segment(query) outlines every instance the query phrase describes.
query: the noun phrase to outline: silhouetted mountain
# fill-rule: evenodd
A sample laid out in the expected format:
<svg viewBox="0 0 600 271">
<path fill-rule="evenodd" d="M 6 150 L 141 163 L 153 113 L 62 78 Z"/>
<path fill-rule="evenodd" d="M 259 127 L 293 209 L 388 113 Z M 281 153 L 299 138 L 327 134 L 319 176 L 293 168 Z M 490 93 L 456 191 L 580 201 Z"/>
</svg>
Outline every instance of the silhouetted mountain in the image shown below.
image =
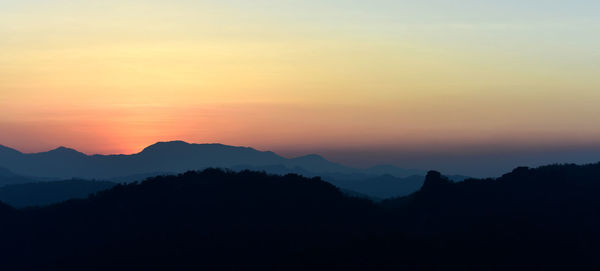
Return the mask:
<svg viewBox="0 0 600 271">
<path fill-rule="evenodd" d="M 86 198 L 91 194 L 108 189 L 116 185 L 116 183 L 101 181 L 71 180 L 59 181 L 43 182 L 20 184 L 8 185 L 0 188 L 0 201 L 18 208 L 29 206 L 38 206 L 61 202 L 71 199 L 80 198 Z"/>
<path fill-rule="evenodd" d="M 298 167 L 307 170 L 320 173 L 349 173 L 358 172 L 358 170 L 343 166 L 339 164 L 331 162 L 327 160 L 321 156 L 316 154 L 308 155 L 290 159 L 283 164 L 290 168 L 294 168 Z"/>
<path fill-rule="evenodd" d="M 11 184 L 20 184 L 34 182 L 39 181 L 38 179 L 17 175 L 12 172 L 9 170 L 4 168 L 0 168 L 0 187 Z"/>
<path fill-rule="evenodd" d="M 8 177 L 17 176 L 9 170 L 4 168 L 0 168 L 0 177 Z"/>
<path fill-rule="evenodd" d="M 404 178 L 400 178 L 389 175 L 383 175 L 379 176 L 360 173 L 319 173 L 311 172 L 299 167 L 291 169 L 282 165 L 278 165 L 262 167 L 258 167 L 245 165 L 230 168 L 235 171 L 241 171 L 245 170 L 262 171 L 274 174 L 284 175 L 290 173 L 297 174 L 308 177 L 319 177 L 326 181 L 335 185 L 340 188 L 353 194 L 355 193 L 375 199 L 382 199 L 394 197 L 399 197 L 407 195 L 419 190 L 422 185 L 424 180 L 424 176 L 412 176 Z"/>
<path fill-rule="evenodd" d="M 86 155 L 73 149 L 61 146 L 51 151 L 50 151 L 42 153 L 38 153 L 34 155 L 45 156 L 55 157 L 74 158 L 78 158 L 85 157 Z"/>
<path fill-rule="evenodd" d="M 130 183 L 132 182 L 144 180 L 151 177 L 160 176 L 172 175 L 176 175 L 178 173 L 172 172 L 151 172 L 153 173 L 148 173 L 131 175 L 119 177 L 111 178 L 106 181 L 117 183 Z"/>
<path fill-rule="evenodd" d="M 286 160 L 272 152 L 264 152 L 246 147 L 236 147 L 219 144 L 191 144 L 181 141 L 174 141 L 172 142 L 160 142 L 146 148 L 137 155 L 139 159 L 143 160 L 147 163 L 160 166 L 159 170 L 163 169 L 167 170 L 171 168 L 177 171 L 192 169 L 199 166 L 226 167 L 246 163 L 261 165 L 266 164 L 275 164 Z"/>
<path fill-rule="evenodd" d="M 428 172 L 425 180 L 420 190 L 426 193 L 445 193 L 449 190 L 452 185 L 452 181 L 448 178 L 444 176 L 439 172 L 435 171 Z"/>
<path fill-rule="evenodd" d="M 62 178 L 108 179 L 154 172 L 181 172 L 212 167 L 230 168 L 239 165 L 260 166 L 283 165 L 290 168 L 299 167 L 309 171 L 320 173 L 332 170 L 339 172 L 351 172 L 355 170 L 328 161 L 320 157 L 312 155 L 293 159 L 287 159 L 267 151 L 259 151 L 246 147 L 236 147 L 219 144 L 191 144 L 181 141 L 160 142 L 145 148 L 142 152 L 131 155 L 95 155 L 89 156 L 71 149 L 63 147 L 47 152 L 31 154 L 23 154 L 8 148 L 4 147 L 0 156 L 0 165 L 5 167 L 18 174 L 41 177 Z"/>
<path fill-rule="evenodd" d="M 423 177 L 426 173 L 426 171 L 415 169 L 405 169 L 397 167 L 393 165 L 377 165 L 364 170 L 364 173 L 375 175 L 389 175 L 397 177 L 404 178 L 418 175 Z"/>
<path fill-rule="evenodd" d="M 320 263 L 322 259 L 311 256 L 329 257 L 330 249 L 343 248 L 345 243 L 354 239 L 353 234 L 369 230 L 366 223 L 371 220 L 374 205 L 368 201 L 345 197 L 337 188 L 317 178 L 307 179 L 296 175 L 274 176 L 253 172 L 229 173 L 218 170 L 207 170 L 203 172 L 190 172 L 177 176 L 152 178 L 140 184 L 120 185 L 85 200 L 75 200 L 43 208 L 22 210 L 20 219 L 6 225 L 0 231 L 0 257 L 4 257 L 2 266 L 15 270 L 22 268 L 53 270 L 131 270 L 175 270 L 204 268 L 208 270 L 223 269 L 295 269 Z M 312 258 L 305 258 L 306 252 Z"/>
<path fill-rule="evenodd" d="M 0 146 L 0 159 L 13 159 L 22 155 L 22 153 L 18 151 L 8 147 L 1 145 Z"/>
<path fill-rule="evenodd" d="M 519 263 L 519 269 L 558 269 L 591 270 L 599 267 L 594 254 L 600 251 L 600 163 L 589 165 L 560 165 L 546 166 L 535 169 L 519 168 L 496 179 L 468 179 L 463 182 L 453 183 L 437 172 L 429 172 L 422 190 L 408 197 L 385 201 L 381 204 L 400 213 L 399 220 L 411 222 L 403 225 L 405 231 L 420 236 L 439 236 L 439 242 L 469 254 L 476 262 L 470 261 L 473 265 L 487 266 L 481 269 L 498 269 L 502 270 L 515 269 L 515 264 Z M 458 259 L 447 259 L 452 262 Z"/>
<path fill-rule="evenodd" d="M 422 189 L 411 195 L 375 204 L 367 200 L 347 197 L 338 189 L 318 178 L 309 179 L 296 175 L 276 176 L 246 171 L 238 173 L 212 170 L 151 178 L 140 184 L 120 185 L 84 200 L 73 200 L 47 207 L 16 210 L 0 203 L 0 256 L 6 270 L 30 269 L 35 270 L 197 270 L 540 270 L 597 270 L 600 264 L 597 258 L 600 244 L 600 164 L 583 166 L 569 165 L 541 167 L 537 169 L 519 168 L 497 179 L 470 179 L 463 182 L 453 182 L 438 172 L 428 172 Z"/>
<path fill-rule="evenodd" d="M 166 173 L 176 173 L 213 167 L 241 170 L 248 169 L 265 171 L 269 173 L 280 174 L 295 173 L 310 177 L 321 176 L 327 181 L 334 183 L 342 188 L 377 197 L 386 196 L 401 196 L 414 192 L 421 185 L 402 185 L 415 182 L 414 176 L 398 178 L 396 174 L 403 176 L 409 172 L 393 166 L 375 167 L 365 171 L 348 167 L 329 161 L 318 155 L 314 154 L 288 159 L 268 151 L 260 151 L 246 147 L 236 147 L 219 144 L 191 144 L 181 141 L 155 143 L 134 155 L 95 155 L 89 156 L 75 150 L 63 147 L 47 152 L 31 154 L 24 154 L 6 147 L 0 150 L 0 165 L 5 167 L 18 174 L 54 180 L 75 178 L 114 181 L 133 181 Z M 368 186 L 370 179 L 373 186 Z M 380 175 L 391 175 L 385 177 Z M 391 176 L 396 176 L 394 180 Z"/>
<path fill-rule="evenodd" d="M 353 179 L 355 180 L 324 176 L 324 179 L 339 187 L 353 191 L 355 191 L 377 198 L 382 199 L 405 196 L 413 193 L 422 187 L 424 180 L 423 176 L 412 176 L 404 178 L 399 178 L 389 175 L 383 175 L 376 177 L 366 177 L 363 179 Z"/>
</svg>

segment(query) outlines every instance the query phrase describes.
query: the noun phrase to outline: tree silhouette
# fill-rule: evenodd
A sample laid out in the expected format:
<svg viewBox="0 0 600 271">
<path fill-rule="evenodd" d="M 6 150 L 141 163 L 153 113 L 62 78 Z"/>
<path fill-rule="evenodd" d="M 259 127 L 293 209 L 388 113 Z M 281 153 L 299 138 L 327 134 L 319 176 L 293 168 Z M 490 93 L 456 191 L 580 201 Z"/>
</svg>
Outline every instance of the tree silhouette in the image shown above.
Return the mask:
<svg viewBox="0 0 600 271">
<path fill-rule="evenodd" d="M 454 184 L 438 172 L 430 172 L 421 190 L 409 196 L 385 201 L 379 204 L 364 199 L 348 197 L 334 186 L 317 178 L 307 178 L 292 174 L 281 176 L 251 171 L 233 172 L 216 169 L 188 172 L 174 176 L 158 176 L 139 183 L 122 184 L 80 200 L 72 200 L 44 207 L 17 209 L 0 203 L 0 258 L 4 270 L 194 270 L 198 269 L 217 270 L 437 270 L 594 269 L 598 267 L 597 254 L 600 250 L 600 165 L 554 165 L 535 169 L 519 168 L 497 179 L 470 179 Z"/>
</svg>

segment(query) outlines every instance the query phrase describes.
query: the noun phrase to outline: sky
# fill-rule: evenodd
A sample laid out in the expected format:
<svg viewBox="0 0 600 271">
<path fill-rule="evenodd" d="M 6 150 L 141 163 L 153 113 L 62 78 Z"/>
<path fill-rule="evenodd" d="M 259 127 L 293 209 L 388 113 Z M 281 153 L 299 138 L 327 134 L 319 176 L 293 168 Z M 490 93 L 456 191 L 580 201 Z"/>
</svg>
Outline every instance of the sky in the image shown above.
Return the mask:
<svg viewBox="0 0 600 271">
<path fill-rule="evenodd" d="M 142 0 L 68 1 L 64 0 L 0 0 L 0 143 L 26 152 L 39 152 L 66 145 L 89 154 L 135 153 L 156 141 L 181 140 L 198 143 L 213 142 L 271 150 L 289 156 L 320 152 L 332 160 L 356 166 L 390 163 L 410 167 L 435 167 L 475 172 L 473 162 L 486 161 L 488 168 L 505 156 L 503 170 L 517 163 L 532 164 L 566 160 L 581 162 L 600 160 L 600 135 L 600 15 L 599 1 L 505 0 L 422 1 L 380 0 L 367 1 L 343 0 L 164 1 Z"/>
</svg>

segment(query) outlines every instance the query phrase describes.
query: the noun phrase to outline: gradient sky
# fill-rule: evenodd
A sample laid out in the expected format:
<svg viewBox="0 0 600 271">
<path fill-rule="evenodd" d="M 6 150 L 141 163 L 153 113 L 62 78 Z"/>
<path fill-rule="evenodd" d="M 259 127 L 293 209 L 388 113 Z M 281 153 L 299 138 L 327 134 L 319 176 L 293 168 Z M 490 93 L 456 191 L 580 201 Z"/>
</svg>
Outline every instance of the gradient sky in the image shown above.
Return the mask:
<svg viewBox="0 0 600 271">
<path fill-rule="evenodd" d="M 387 162 L 406 165 L 408 154 L 435 153 L 440 166 L 454 154 L 525 150 L 588 150 L 600 143 L 600 1 L 567 1 L 537 0 L 392 1 L 318 0 L 124 1 L 9 0 L 0 2 L 0 143 L 27 152 L 45 151 L 64 144 L 87 153 L 135 153 L 153 142 L 178 139 L 194 142 L 216 142 L 273 150 L 288 156 L 316 152 L 356 166 Z M 595 156 L 572 156 L 587 161 Z"/>
</svg>

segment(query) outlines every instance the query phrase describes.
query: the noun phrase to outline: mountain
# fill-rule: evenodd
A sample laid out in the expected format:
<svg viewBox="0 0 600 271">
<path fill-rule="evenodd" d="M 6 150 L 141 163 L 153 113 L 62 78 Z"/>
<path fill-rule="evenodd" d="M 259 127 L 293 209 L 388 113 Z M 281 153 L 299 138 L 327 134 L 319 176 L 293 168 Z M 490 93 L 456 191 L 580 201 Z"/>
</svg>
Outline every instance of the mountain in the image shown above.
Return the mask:
<svg viewBox="0 0 600 271">
<path fill-rule="evenodd" d="M 0 168 L 0 187 L 11 184 L 18 184 L 34 182 L 39 181 L 39 179 L 35 178 L 28 177 L 22 176 L 15 174 L 11 171 L 5 168 Z"/>
<path fill-rule="evenodd" d="M 247 166 L 238 166 L 230 168 L 236 171 L 248 170 L 262 171 L 274 174 L 284 175 L 290 173 L 297 174 L 308 177 L 319 177 L 328 182 L 333 184 L 352 195 L 357 194 L 368 197 L 375 200 L 404 196 L 412 193 L 418 190 L 423 184 L 425 177 L 416 175 L 402 178 L 396 177 L 388 174 L 382 175 L 371 175 L 358 172 L 356 173 L 338 173 L 334 172 L 324 173 L 319 173 L 311 172 L 299 167 L 291 169 L 282 165 L 259 167 Z"/>
<path fill-rule="evenodd" d="M 80 179 L 76 179 L 60 181 L 52 181 L 51 179 L 38 177 L 30 177 L 18 175 L 9 170 L 4 168 L 0 168 L 0 201 L 19 208 L 28 206 L 43 205 L 59 202 L 75 198 L 85 198 L 91 193 L 110 188 L 116 184 L 115 182 L 97 181 L 89 181 Z M 124 180 L 134 181 L 144 179 L 150 176 L 130 176 Z M 155 176 L 160 174 L 152 174 L 151 176 Z"/>
<path fill-rule="evenodd" d="M 375 175 L 389 175 L 402 178 L 410 177 L 415 175 L 424 176 L 427 172 L 423 170 L 413 169 L 405 169 L 397 167 L 393 165 L 378 165 L 365 169 L 364 173 Z"/>
<path fill-rule="evenodd" d="M 350 180 L 346 180 L 333 177 L 329 179 L 327 175 L 323 177 L 336 186 L 353 191 L 358 191 L 363 194 L 368 195 L 374 198 L 381 199 L 400 197 L 408 195 L 420 189 L 424 182 L 423 176 L 412 176 L 404 178 L 399 178 L 389 175 L 380 175 L 382 176 L 371 177 L 367 177 L 363 179 Z"/>
<path fill-rule="evenodd" d="M 600 163 L 591 165 L 556 165 L 537 168 L 519 168 L 496 179 L 470 179 L 457 183 L 435 171 L 428 172 L 422 188 L 408 196 L 375 203 L 368 200 L 346 196 L 338 188 L 318 178 L 307 178 L 292 174 L 281 176 L 249 171 L 236 172 L 211 169 L 172 176 L 153 177 L 143 182 L 116 186 L 85 199 L 74 200 L 39 208 L 14 209 L 0 202 L 0 258 L 6 270 L 313 270 L 598 270 L 600 263 L 597 259 L 600 247 Z"/>
<path fill-rule="evenodd" d="M 112 188 L 116 183 L 101 181 L 71 180 L 54 181 L 7 185 L 0 188 L 0 201 L 14 207 L 19 208 L 30 206 L 39 206 L 51 204 L 77 198 L 86 198 L 91 194 L 104 190 Z"/>
<path fill-rule="evenodd" d="M 329 249 L 343 248 L 339 242 L 354 239 L 351 235 L 364 229 L 374 205 L 366 200 L 346 197 L 335 187 L 317 178 L 308 179 L 297 175 L 277 176 L 248 171 L 237 173 L 211 169 L 200 172 L 189 172 L 179 175 L 152 178 L 140 184 L 120 185 L 84 200 L 74 200 L 46 207 L 20 210 L 16 218 L 7 221 L 0 216 L 0 258 L 6 270 L 177 270 L 250 270 L 299 269 L 324 262 L 319 257 L 304 259 L 307 249 L 327 249 L 315 252 L 324 259 L 330 255 Z"/>
<path fill-rule="evenodd" d="M 0 158 L 1 160 L 10 159 L 15 159 L 22 155 L 22 153 L 18 151 L 8 147 L 1 145 L 0 146 Z"/>
<path fill-rule="evenodd" d="M 411 172 L 420 173 L 415 170 L 405 170 L 392 166 L 384 166 L 363 170 L 347 167 L 327 160 L 321 156 L 314 154 L 288 159 L 269 151 L 260 151 L 247 147 L 238 147 L 219 144 L 192 144 L 181 141 L 160 142 L 147 147 L 139 153 L 130 155 L 87 155 L 70 148 L 62 147 L 46 152 L 31 154 L 24 154 L 6 147 L 0 148 L 0 166 L 5 167 L 16 174 L 25 175 L 48 180 L 81 179 L 116 181 L 133 181 L 167 173 L 180 173 L 190 170 L 197 170 L 213 167 L 240 170 L 248 169 L 264 171 L 276 174 L 295 173 L 310 177 L 321 176 L 327 181 L 334 183 L 340 187 L 375 197 L 395 197 L 409 194 L 417 190 L 420 185 L 412 185 L 417 177 L 405 175 Z M 8 181 L 3 184 L 24 182 Z"/>
<path fill-rule="evenodd" d="M 496 179 L 468 179 L 462 182 L 453 182 L 438 172 L 429 172 L 422 188 L 417 192 L 407 197 L 383 201 L 381 205 L 399 214 L 398 221 L 410 221 L 410 223 L 397 223 L 403 230 L 417 236 L 438 236 L 436 241 L 457 251 L 462 251 L 474 259 L 470 264 L 483 266 L 488 270 L 540 269 L 549 270 L 593 270 L 600 267 L 600 262 L 596 261 L 595 254 L 600 252 L 600 163 L 587 165 L 553 165 L 534 168 L 520 167 Z M 445 259 L 450 262 L 456 259 Z"/>
<path fill-rule="evenodd" d="M 355 170 L 327 161 L 321 157 L 313 156 L 308 156 L 291 159 L 287 159 L 269 151 L 260 151 L 247 147 L 237 147 L 218 144 L 191 144 L 181 141 L 174 141 L 170 142 L 160 142 L 146 148 L 139 153 L 131 155 L 95 155 L 89 156 L 72 149 L 61 147 L 48 152 L 29 154 L 22 154 L 8 148 L 1 149 L 0 165 L 16 173 L 31 176 L 56 178 L 60 179 L 71 178 L 100 179 L 108 179 L 154 172 L 181 172 L 212 167 L 230 168 L 238 165 L 259 166 L 282 165 L 291 168 L 299 167 L 311 171 L 320 173 L 332 170 L 339 172 L 351 172 Z"/>
<path fill-rule="evenodd" d="M 285 162 L 284 165 L 289 168 L 299 168 L 319 173 L 350 173 L 359 172 L 355 169 L 349 168 L 336 163 L 331 162 L 327 160 L 321 156 L 316 154 L 308 155 L 290 159 Z"/>
<path fill-rule="evenodd" d="M 0 168 L 0 177 L 8 177 L 17 176 L 9 170 L 4 168 Z"/>
</svg>

